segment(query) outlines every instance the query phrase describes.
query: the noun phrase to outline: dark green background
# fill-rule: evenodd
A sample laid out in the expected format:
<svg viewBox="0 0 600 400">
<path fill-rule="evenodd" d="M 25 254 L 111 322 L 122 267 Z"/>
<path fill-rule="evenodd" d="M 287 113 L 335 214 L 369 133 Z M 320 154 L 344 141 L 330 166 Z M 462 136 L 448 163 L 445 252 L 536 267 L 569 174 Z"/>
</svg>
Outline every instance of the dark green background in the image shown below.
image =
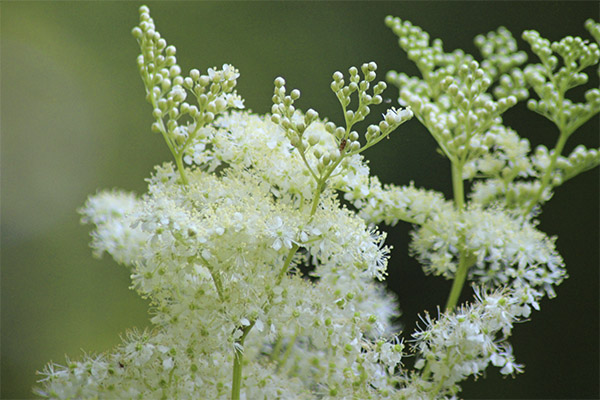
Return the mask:
<svg viewBox="0 0 600 400">
<path fill-rule="evenodd" d="M 82 349 L 91 352 L 107 350 L 119 342 L 119 334 L 131 327 L 147 325 L 146 304 L 130 291 L 127 271 L 106 257 L 99 261 L 90 256 L 88 228 L 79 225 L 76 209 L 97 189 L 118 187 L 143 192 L 145 179 L 155 165 L 171 158 L 161 138 L 149 131 L 152 120 L 135 64 L 138 48 L 129 31 L 138 21 L 138 2 L 5 2 L 1 3 L 2 253 L 1 300 L 2 398 L 30 398 L 36 372 L 49 361 L 64 362 L 64 354 L 79 358 Z M 231 63 L 241 70 L 238 89 L 250 109 L 261 113 L 269 111 L 273 79 L 280 74 L 304 93 L 298 107 L 314 109 L 336 121 L 341 121 L 339 105 L 329 88 L 332 73 L 366 61 L 377 61 L 381 75 L 391 68 L 415 74 L 416 70 L 397 46 L 395 37 L 382 23 L 387 13 L 409 20 L 443 40 L 447 51 L 458 47 L 474 54 L 473 37 L 505 25 L 518 37 L 523 29 L 534 29 L 554 41 L 568 34 L 588 37 L 582 22 L 599 14 L 598 2 L 293 2 L 164 2 L 149 4 L 158 29 L 170 44 L 177 45 L 179 62 L 184 71 Z M 556 243 L 568 266 L 570 277 L 558 290 L 558 299 L 542 301 L 542 312 L 533 314 L 531 322 L 516 325 L 512 341 L 517 360 L 526 364 L 526 373 L 515 379 L 502 379 L 496 369 L 488 369 L 488 378 L 464 384 L 464 398 L 599 398 L 598 289 L 598 169 L 562 186 L 541 217 L 541 230 L 560 237 Z M 410 121 L 393 138 L 367 153 L 373 170 L 384 182 L 409 183 L 443 191 L 450 197 L 448 162 L 436 154 L 434 143 L 417 121 Z M 438 278 L 426 278 L 407 253 L 408 226 L 392 228 L 389 242 L 395 246 L 390 267 L 390 285 L 398 292 L 404 314 L 402 321 L 410 333 L 417 313 L 444 303 L 450 284 Z M 557 139 L 554 126 L 520 106 L 506 114 L 506 122 L 535 143 L 551 144 Z M 578 142 L 598 147 L 598 117 L 570 139 L 568 151 Z M 395 99 L 398 91 L 389 88 L 386 96 Z M 597 73 L 592 72 L 592 84 L 598 85 Z"/>
</svg>

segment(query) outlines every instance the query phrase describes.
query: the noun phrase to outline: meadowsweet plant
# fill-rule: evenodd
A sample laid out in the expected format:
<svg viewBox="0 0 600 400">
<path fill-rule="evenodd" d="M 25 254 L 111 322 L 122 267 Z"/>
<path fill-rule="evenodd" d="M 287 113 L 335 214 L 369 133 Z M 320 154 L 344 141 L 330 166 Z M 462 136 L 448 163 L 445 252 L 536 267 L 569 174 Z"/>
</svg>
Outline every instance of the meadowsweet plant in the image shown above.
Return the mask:
<svg viewBox="0 0 600 400">
<path fill-rule="evenodd" d="M 433 40 L 420 28 L 398 18 L 388 17 L 385 22 L 399 38 L 399 45 L 418 66 L 420 78 L 390 71 L 386 81 L 399 88 L 399 106 L 381 111 L 381 122 L 365 127 L 363 121 L 381 102 L 386 83 L 378 80 L 374 61 L 333 74 L 331 88 L 342 108 L 344 122 L 340 126 L 319 117 L 317 111 L 296 109 L 301 91 L 287 89 L 284 78 L 275 78 L 271 115 L 258 115 L 244 111 L 244 100 L 234 91 L 240 72 L 230 65 L 183 73 L 176 60 L 176 49 L 160 36 L 145 5 L 133 33 L 142 50 L 137 62 L 154 120 L 152 130 L 162 135 L 175 160 L 156 167 L 143 196 L 123 191 L 104 191 L 90 197 L 81 210 L 83 222 L 93 224 L 92 246 L 97 256 L 107 253 L 130 270 L 133 288 L 152 305 L 152 330 L 127 332 L 120 346 L 108 353 L 46 367 L 37 393 L 47 398 L 368 399 L 414 399 L 455 398 L 465 378 L 480 375 L 490 364 L 507 376 L 522 372 L 508 341 L 514 324 L 528 318 L 544 296 L 555 297 L 555 286 L 568 276 L 553 239 L 536 228 L 541 206 L 563 182 L 600 164 L 599 150 L 577 146 L 569 156 L 562 153 L 567 140 L 600 110 L 600 90 L 589 89 L 582 104 L 568 99 L 567 90 L 587 83 L 587 68 L 599 63 L 600 24 L 590 20 L 585 25 L 597 43 L 571 36 L 552 44 L 533 30 L 522 33 L 540 62 L 530 64 L 509 31 L 503 28 L 474 39 L 481 53 L 480 60 L 459 50 L 446 54 L 439 39 Z M 449 200 L 436 191 L 382 183 L 369 172 L 363 153 L 413 117 L 427 128 L 450 163 L 454 198 Z M 410 250 L 428 272 L 454 281 L 446 305 L 435 318 L 423 313 L 421 328 L 404 339 L 394 322 L 399 313 L 397 299 L 384 287 L 390 248 L 377 224 L 394 225 L 401 221 L 414 225 Z M 529 142 L 503 123 L 502 114 L 527 98 L 527 108 L 556 124 L 556 147 L 531 149 Z M 459 306 L 458 298 L 468 280 L 475 290 L 472 301 Z M 407 368 L 401 360 L 414 356 L 414 368 Z M 465 189 L 466 180 L 472 183 L 469 194 Z"/>
</svg>

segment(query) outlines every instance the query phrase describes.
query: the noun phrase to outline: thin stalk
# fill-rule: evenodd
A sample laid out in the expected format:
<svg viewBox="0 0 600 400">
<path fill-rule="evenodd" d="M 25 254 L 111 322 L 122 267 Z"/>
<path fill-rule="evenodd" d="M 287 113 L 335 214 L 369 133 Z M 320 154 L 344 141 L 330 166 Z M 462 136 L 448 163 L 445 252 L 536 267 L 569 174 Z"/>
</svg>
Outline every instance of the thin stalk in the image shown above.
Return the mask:
<svg viewBox="0 0 600 400">
<path fill-rule="evenodd" d="M 209 271 L 213 280 L 219 299 L 223 302 L 224 300 L 224 296 L 221 279 L 220 278 L 217 274 L 212 268 L 208 268 Z"/>
<path fill-rule="evenodd" d="M 234 350 L 234 359 L 233 372 L 232 387 L 232 391 L 231 400 L 239 400 L 240 398 L 241 384 L 242 372 L 243 352 L 236 350 Z"/>
<path fill-rule="evenodd" d="M 290 355 L 298 335 L 298 332 L 296 331 L 289 344 L 281 360 L 278 360 L 277 370 L 279 370 L 286 362 Z"/>
<path fill-rule="evenodd" d="M 177 168 L 180 174 L 181 179 L 184 186 L 188 186 L 188 181 L 184 171 L 184 168 L 182 158 L 183 154 L 174 154 Z"/>
<path fill-rule="evenodd" d="M 452 162 L 452 181 L 454 200 L 456 208 L 461 212 L 464 208 L 464 183 L 462 177 L 462 171 L 463 167 L 462 163 L 458 162 Z"/>
<path fill-rule="evenodd" d="M 451 311 L 456 305 L 460 296 L 464 283 L 466 279 L 468 269 L 472 264 L 468 262 L 468 257 L 465 255 L 464 250 L 460 252 L 459 265 L 456 272 L 451 290 L 445 307 L 445 311 Z"/>
<path fill-rule="evenodd" d="M 539 201 L 542 196 L 543 192 L 549 184 L 552 173 L 555 169 L 557 160 L 563 150 L 567 140 L 569 136 L 565 131 L 561 131 L 556 145 L 553 153 L 550 160 L 550 164 L 546 170 L 542 178 L 539 189 L 525 211 L 523 215 L 528 215 Z"/>
<path fill-rule="evenodd" d="M 272 352 L 272 359 L 275 363 L 279 363 L 279 359 L 281 351 L 283 344 L 283 337 L 279 335 L 278 336 L 278 337 Z"/>
<path fill-rule="evenodd" d="M 475 260 L 472 256 L 468 254 L 464 246 L 465 237 L 462 234 L 459 239 L 459 265 L 456 272 L 453 283 L 445 308 L 446 312 L 451 311 L 456 306 L 466 279 L 468 270 L 473 264 Z M 459 161 L 457 162 L 452 162 L 452 182 L 455 206 L 461 214 L 465 206 L 464 195 L 464 182 L 462 178 L 462 173 L 463 163 Z M 431 374 L 431 363 L 427 360 L 425 366 L 421 375 L 424 380 L 428 380 Z M 440 382 L 436 388 L 436 391 L 439 391 L 443 382 Z"/>
<path fill-rule="evenodd" d="M 234 348 L 234 361 L 233 368 L 232 387 L 232 391 L 231 400 L 240 400 L 241 384 L 242 375 L 243 357 L 244 359 L 243 351 L 243 347 L 245 339 L 248 334 L 254 325 L 254 321 L 251 324 L 243 328 L 243 333 L 239 340 L 235 342 L 241 349 Z"/>
<path fill-rule="evenodd" d="M 463 246 L 465 238 L 462 234 L 460 237 L 459 250 L 460 254 L 459 259 L 459 265 L 456 272 L 451 290 L 446 305 L 445 310 L 448 311 L 452 310 L 456 305 L 459 298 L 466 279 L 468 269 L 472 264 Z M 458 211 L 462 213 L 464 206 L 464 183 L 462 177 L 462 162 L 452 163 L 452 181 L 455 205 Z"/>
<path fill-rule="evenodd" d="M 287 256 L 282 267 L 277 276 L 276 285 L 280 284 L 288 269 L 295 254 L 299 248 L 299 246 L 298 245 L 294 243 Z"/>
<path fill-rule="evenodd" d="M 320 201 L 320 196 L 323 190 L 324 185 L 321 180 L 317 185 L 317 189 L 314 197 L 309 217 L 309 219 L 312 219 L 312 217 L 315 213 L 317 209 L 317 207 Z"/>
</svg>

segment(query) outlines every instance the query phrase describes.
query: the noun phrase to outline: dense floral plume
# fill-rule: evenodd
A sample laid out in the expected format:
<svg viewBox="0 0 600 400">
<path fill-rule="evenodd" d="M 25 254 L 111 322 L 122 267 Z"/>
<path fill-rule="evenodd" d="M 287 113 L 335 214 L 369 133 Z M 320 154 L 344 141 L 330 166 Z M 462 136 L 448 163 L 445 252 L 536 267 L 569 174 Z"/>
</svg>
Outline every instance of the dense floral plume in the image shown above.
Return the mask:
<svg viewBox="0 0 600 400">
<path fill-rule="evenodd" d="M 402 48 L 417 65 L 422 77 L 389 71 L 388 82 L 399 87 L 399 106 L 384 111 L 380 122 L 364 128 L 360 124 L 383 99 L 386 82 L 375 82 L 377 66 L 373 61 L 332 75 L 331 89 L 340 103 L 345 121 L 340 127 L 314 112 L 296 109 L 301 91 L 287 89 L 283 77 L 275 78 L 271 115 L 258 115 L 245 111 L 242 97 L 234 90 L 241 73 L 229 64 L 183 75 L 175 57 L 176 51 L 158 32 L 146 6 L 140 7 L 140 24 L 132 31 L 141 48 L 138 66 L 154 118 L 151 130 L 162 135 L 175 160 L 156 167 L 144 195 L 117 190 L 100 192 L 90 197 L 81 210 L 82 221 L 93 225 L 92 248 L 96 257 L 106 253 L 131 271 L 132 288 L 150 301 L 152 330 L 127 332 L 120 346 L 108 353 L 46 367 L 36 393 L 49 398 L 165 398 L 300 399 L 383 398 L 406 399 L 457 398 L 462 380 L 482 374 L 490 364 L 506 376 L 522 372 L 508 341 L 515 323 L 529 318 L 543 296 L 555 297 L 555 287 L 568 276 L 553 239 L 537 229 L 536 217 L 557 186 L 600 163 L 598 150 L 579 146 L 568 156 L 561 155 L 566 140 L 600 109 L 600 90 L 588 89 L 585 104 L 567 100 L 566 91 L 587 81 L 584 68 L 598 64 L 598 45 L 572 36 L 552 44 L 533 30 L 522 34 L 542 63 L 525 65 L 528 58 L 505 27 L 475 38 L 482 60 L 458 50 L 445 54 L 440 39 L 431 41 L 422 29 L 398 18 L 385 18 Z M 414 116 L 428 129 L 451 164 L 454 196 L 451 201 L 433 190 L 382 183 L 370 173 L 363 154 Z M 414 225 L 410 250 L 426 272 L 454 280 L 446 307 L 434 318 L 425 313 L 421 326 L 404 345 L 396 320 L 400 313 L 396 298 L 385 287 L 390 249 L 378 224 L 394 225 L 402 221 Z M 557 147 L 532 149 L 528 141 L 503 124 L 502 113 L 530 97 L 530 90 L 538 97 L 529 99 L 528 108 L 556 123 L 558 135 Z M 458 306 L 457 300 L 467 279 L 476 292 L 472 302 Z M 600 38 L 600 24 L 590 20 L 585 25 L 597 42 Z M 401 361 L 407 356 L 415 357 L 414 369 L 407 369 Z M 472 193 L 465 193 L 464 180 L 473 180 Z"/>
</svg>

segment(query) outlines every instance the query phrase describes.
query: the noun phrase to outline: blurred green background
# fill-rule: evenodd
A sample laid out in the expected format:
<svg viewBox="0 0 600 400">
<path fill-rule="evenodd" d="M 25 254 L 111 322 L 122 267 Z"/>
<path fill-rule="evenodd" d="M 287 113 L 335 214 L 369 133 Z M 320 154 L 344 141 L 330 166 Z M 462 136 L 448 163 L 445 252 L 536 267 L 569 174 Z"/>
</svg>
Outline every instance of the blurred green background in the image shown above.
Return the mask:
<svg viewBox="0 0 600 400">
<path fill-rule="evenodd" d="M 171 158 L 160 136 L 150 133 L 151 115 L 136 68 L 137 45 L 129 30 L 138 23 L 138 2 L 2 2 L 1 7 L 1 370 L 1 398 L 31 398 L 36 374 L 49 361 L 64 362 L 65 354 L 77 359 L 82 353 L 106 351 L 119 342 L 119 334 L 132 327 L 147 326 L 146 304 L 129 289 L 128 272 L 106 257 L 99 261 L 90 256 L 88 228 L 80 225 L 76 209 L 97 189 L 118 187 L 143 193 L 144 180 L 155 165 Z M 233 63 L 241 72 L 238 89 L 249 108 L 262 114 L 270 109 L 273 79 L 280 75 L 304 93 L 299 105 L 341 122 L 339 106 L 329 87 L 332 72 L 376 60 L 381 74 L 392 68 L 416 75 L 416 69 L 397 46 L 395 37 L 382 23 L 388 13 L 410 20 L 444 42 L 446 50 L 461 48 L 474 54 L 473 37 L 505 25 L 517 36 L 525 29 L 535 29 L 553 41 L 568 34 L 589 37 L 582 24 L 589 16 L 598 19 L 599 2 L 149 2 L 151 11 L 161 35 L 178 48 L 178 60 L 184 71 Z M 515 379 L 501 379 L 496 369 L 490 369 L 487 378 L 465 384 L 462 398 L 599 398 L 598 386 L 599 176 L 597 169 L 562 186 L 541 217 L 541 230 L 560 237 L 556 243 L 568 266 L 570 277 L 558 290 L 558 298 L 542 302 L 542 312 L 532 314 L 532 322 L 516 325 L 512 342 L 518 361 L 526 364 L 526 373 Z M 383 145 L 367 152 L 373 170 L 384 182 L 409 183 L 440 190 L 450 196 L 448 163 L 435 152 L 434 142 L 416 121 L 411 121 Z M 411 332 L 418 313 L 444 303 L 450 283 L 424 276 L 416 262 L 407 256 L 408 226 L 390 229 L 394 249 L 390 266 L 390 286 L 399 293 L 406 332 Z M 506 114 L 505 121 L 536 144 L 552 145 L 556 138 L 554 126 L 520 106 Z M 569 151 L 578 142 L 598 147 L 598 117 L 584 125 L 567 146 Z M 391 87 L 385 94 L 395 100 L 398 91 Z M 592 84 L 598 86 L 598 75 L 592 70 Z M 464 300 L 472 295 L 465 289 Z"/>
</svg>

